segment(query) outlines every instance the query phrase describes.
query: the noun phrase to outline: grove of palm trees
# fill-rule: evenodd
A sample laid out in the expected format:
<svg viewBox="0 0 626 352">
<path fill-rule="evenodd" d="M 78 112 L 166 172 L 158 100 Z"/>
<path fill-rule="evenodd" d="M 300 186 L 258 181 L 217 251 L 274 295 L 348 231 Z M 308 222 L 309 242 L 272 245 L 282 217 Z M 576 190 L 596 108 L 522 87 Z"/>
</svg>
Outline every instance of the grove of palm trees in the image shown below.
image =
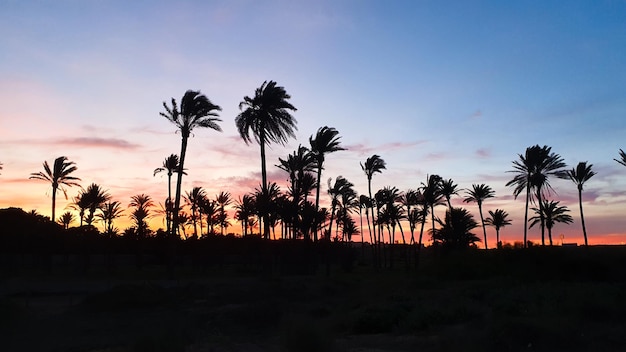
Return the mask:
<svg viewBox="0 0 626 352">
<path fill-rule="evenodd" d="M 450 175 L 428 174 L 425 180 L 414 180 L 414 188 L 402 190 L 378 180 L 391 168 L 378 153 L 352 163 L 361 168 L 368 189 L 356 189 L 355 184 L 329 167 L 327 161 L 346 150 L 340 130 L 322 125 L 306 142 L 277 160 L 267 160 L 267 149 L 284 147 L 298 129 L 290 94 L 275 81 L 265 81 L 239 104 L 240 114 L 232 117 L 220 116 L 221 108 L 199 91 L 187 90 L 181 99 L 163 103 L 160 116 L 175 126 L 181 150 L 173 151 L 146 174 L 163 175 L 164 200 L 136 189 L 130 199 L 118 199 L 101 183 L 82 184 L 80 165 L 66 156 L 56 157 L 52 167 L 44 160 L 43 171 L 27 170 L 33 183 L 45 181 L 51 201 L 51 217 L 13 207 L 0 210 L 0 331 L 4 331 L 8 350 L 165 351 L 402 351 L 406 350 L 555 351 L 619 350 L 626 342 L 620 331 L 626 327 L 624 298 L 626 251 L 622 246 L 591 246 L 588 239 L 595 231 L 584 226 L 584 187 L 596 173 L 592 164 L 583 160 L 571 169 L 550 146 L 532 145 L 513 158 L 506 185 L 517 201 L 524 204 L 524 223 L 513 223 L 510 211 L 489 204 L 499 196 L 486 182 L 460 186 Z M 253 190 L 227 189 L 211 195 L 203 186 L 182 182 L 190 171 L 185 162 L 201 156 L 186 152 L 196 135 L 220 132 L 228 119 L 233 118 L 243 144 L 259 144 L 260 180 Z M 553 184 L 556 179 L 570 180 L 578 192 L 579 214 L 574 214 L 561 203 Z M 570 225 L 576 216 L 581 220 L 584 247 L 562 246 L 555 229 Z M 541 231 L 541 243 L 528 242 L 529 229 Z M 59 189 L 70 203 L 57 212 Z M 514 242 L 500 241 L 504 232 L 520 234 Z M 273 167 L 288 181 L 271 179 Z M 620 149 L 618 163 L 626 166 L 626 154 Z M 42 338 L 29 339 L 33 332 Z"/>
</svg>

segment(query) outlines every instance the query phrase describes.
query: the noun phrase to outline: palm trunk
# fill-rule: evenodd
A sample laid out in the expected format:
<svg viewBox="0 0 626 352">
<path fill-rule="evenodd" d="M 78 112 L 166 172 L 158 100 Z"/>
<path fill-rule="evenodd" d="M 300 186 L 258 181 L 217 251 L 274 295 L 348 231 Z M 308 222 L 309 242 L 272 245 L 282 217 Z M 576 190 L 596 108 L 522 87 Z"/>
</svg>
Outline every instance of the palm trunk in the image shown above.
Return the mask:
<svg viewBox="0 0 626 352">
<path fill-rule="evenodd" d="M 581 221 L 582 225 L 584 238 L 585 244 L 585 246 L 588 246 L 588 242 L 585 224 L 583 212 L 582 199 L 582 185 L 579 185 L 578 187 L 579 201 L 579 205 L 581 217 Z"/>
<path fill-rule="evenodd" d="M 268 197 L 268 190 L 266 170 L 266 164 L 265 141 L 265 131 L 264 126 L 261 126 L 260 132 L 260 136 L 259 140 L 260 142 L 261 160 L 262 182 L 263 194 Z M 263 238 L 269 239 L 270 233 L 269 215 L 267 209 L 262 209 L 263 217 Z"/>
<path fill-rule="evenodd" d="M 180 207 L 180 203 L 182 183 L 182 178 L 186 153 L 187 144 L 189 136 L 183 131 L 182 134 L 181 151 L 180 156 L 179 169 L 177 175 L 177 182 L 176 189 L 175 202 L 173 212 L 173 234 L 178 236 L 179 219 Z"/>
<path fill-rule="evenodd" d="M 538 187 L 536 196 L 539 204 L 540 222 L 541 228 L 542 246 L 545 246 L 545 219 L 544 215 L 542 198 L 541 193 L 541 189 L 539 188 Z M 550 246 L 552 246 L 552 240 L 550 235 L 549 238 Z"/>
<path fill-rule="evenodd" d="M 527 239 L 528 219 L 528 209 L 530 197 L 530 183 L 527 183 L 527 192 L 525 208 L 524 225 L 524 239 L 523 248 L 527 248 L 527 243 L 528 245 Z"/>
<path fill-rule="evenodd" d="M 165 205 L 166 215 L 166 221 L 167 231 L 168 235 L 171 234 L 171 220 L 172 222 L 171 215 L 171 180 L 172 172 L 168 172 L 168 197 L 167 201 Z M 167 204 L 170 203 L 169 205 Z"/>
<path fill-rule="evenodd" d="M 482 212 L 482 203 L 480 203 L 478 204 L 479 208 L 479 213 L 481 220 L 482 227 L 483 229 L 484 237 L 485 249 L 488 249 L 487 241 L 487 237 L 485 225 Z"/>
<path fill-rule="evenodd" d="M 321 185 L 320 183 L 322 168 L 322 164 L 318 160 L 317 177 L 316 197 L 315 208 L 317 213 L 319 210 L 319 197 Z M 317 228 L 318 228 L 317 224 L 315 222 L 314 231 L 314 241 L 318 240 Z"/>
<path fill-rule="evenodd" d="M 55 214 L 56 198 L 56 196 L 57 186 L 56 188 L 53 184 L 52 201 L 51 219 L 52 223 L 56 221 Z"/>
</svg>

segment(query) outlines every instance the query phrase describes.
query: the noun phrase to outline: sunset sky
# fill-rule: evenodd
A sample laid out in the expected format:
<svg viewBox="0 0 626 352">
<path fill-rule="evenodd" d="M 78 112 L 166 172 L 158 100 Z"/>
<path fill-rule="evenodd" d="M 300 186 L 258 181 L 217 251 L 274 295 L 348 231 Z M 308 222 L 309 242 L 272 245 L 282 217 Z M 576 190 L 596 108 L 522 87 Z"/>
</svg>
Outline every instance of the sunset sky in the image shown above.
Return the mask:
<svg viewBox="0 0 626 352">
<path fill-rule="evenodd" d="M 328 202 L 325 180 L 342 175 L 352 182 L 359 193 L 366 193 L 368 183 L 358 163 L 377 153 L 387 162 L 388 170 L 374 176 L 373 189 L 394 185 L 401 190 L 418 187 L 430 173 L 455 180 L 462 189 L 486 182 L 498 196 L 483 203 L 485 211 L 500 208 L 510 213 L 514 224 L 501 230 L 503 241 L 522 240 L 524 197 L 515 200 L 505 183 L 511 179 L 512 162 L 532 144 L 550 145 L 571 168 L 581 161 L 592 163 L 597 175 L 588 182 L 583 195 L 587 227 L 591 243 L 626 243 L 626 168 L 613 160 L 626 145 L 626 1 L 298 1 L 92 1 L 86 0 L 34 1 L 0 0 L 0 163 L 0 208 L 16 206 L 50 215 L 50 184 L 28 179 L 29 173 L 43 171 L 42 163 L 63 155 L 76 163 L 82 186 L 97 182 L 126 206 L 133 194 L 145 193 L 162 202 L 167 193 L 167 177 L 152 174 L 170 153 L 179 153 L 181 139 L 174 126 L 161 116 L 162 102 L 180 98 L 187 89 L 199 90 L 221 107 L 222 131 L 196 129 L 189 143 L 183 190 L 202 185 L 211 197 L 223 190 L 238 196 L 251 191 L 260 183 L 259 145 L 246 145 L 238 135 L 234 122 L 240 101 L 266 80 L 276 80 L 292 97 L 298 123 L 297 140 L 270 148 L 268 166 L 292 152 L 322 125 L 338 128 L 346 151 L 328 155 L 323 177 L 322 202 Z M 566 242 L 583 242 L 576 187 L 570 180 L 553 180 L 554 198 L 570 208 L 574 224 L 554 226 L 556 240 L 562 232 Z M 287 174 L 272 166 L 269 180 L 286 185 Z M 61 214 L 69 202 L 59 193 L 56 214 Z M 529 230 L 530 240 L 539 240 L 539 228 Z M 465 204 L 467 208 L 478 218 L 476 204 Z M 152 228 L 163 226 L 160 218 L 153 220 Z M 495 243 L 495 233 L 489 228 L 490 244 Z M 70 198 L 78 193 L 77 187 L 68 189 Z M 124 229 L 127 218 L 117 224 Z M 453 204 L 462 205 L 461 196 Z"/>
</svg>

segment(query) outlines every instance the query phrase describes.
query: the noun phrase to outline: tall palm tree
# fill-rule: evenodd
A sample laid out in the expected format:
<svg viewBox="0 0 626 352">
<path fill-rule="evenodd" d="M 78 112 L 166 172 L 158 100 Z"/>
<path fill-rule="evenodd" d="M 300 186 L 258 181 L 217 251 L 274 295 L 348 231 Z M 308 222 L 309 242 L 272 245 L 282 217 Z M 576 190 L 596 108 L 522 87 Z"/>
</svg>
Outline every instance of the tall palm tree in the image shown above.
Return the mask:
<svg viewBox="0 0 626 352">
<path fill-rule="evenodd" d="M 375 173 L 382 173 L 382 170 L 386 170 L 386 163 L 380 156 L 375 154 L 370 157 L 366 159 L 365 163 L 360 162 L 360 165 L 367 178 L 368 184 L 368 193 L 370 201 L 372 220 L 374 232 L 373 237 L 376 241 L 376 221 L 374 218 L 374 208 L 375 202 L 372 193 L 371 186 L 372 178 Z M 372 237 L 371 233 L 369 237 Z"/>
<path fill-rule="evenodd" d="M 162 172 L 167 171 L 168 183 L 168 198 L 171 202 L 172 197 L 171 194 L 171 180 L 173 173 L 178 173 L 180 169 L 180 164 L 179 160 L 178 155 L 172 154 L 163 161 L 162 167 L 156 168 L 154 171 L 153 176 L 156 176 L 156 174 Z M 166 209 L 166 219 L 167 233 L 169 234 L 171 231 L 171 217 L 168 206 Z M 181 172 L 186 175 L 184 171 Z"/>
<path fill-rule="evenodd" d="M 521 192 L 526 191 L 526 200 L 524 224 L 528 222 L 528 205 L 531 199 L 531 188 L 534 192 L 534 196 L 540 208 L 545 204 L 541 201 L 545 194 L 549 194 L 552 189 L 549 183 L 549 176 L 566 177 L 561 169 L 566 166 L 561 157 L 557 154 L 551 152 L 551 147 L 535 145 L 527 148 L 524 155 L 519 154 L 519 160 L 513 161 L 513 166 L 514 170 L 508 172 L 516 173 L 514 178 L 507 183 L 506 186 L 515 186 L 513 193 L 516 199 Z M 545 245 L 544 227 L 544 220 L 541 221 L 542 244 Z M 527 227 L 524 225 L 524 246 L 527 247 Z M 540 217 L 543 218 L 543 212 L 540 212 Z"/>
<path fill-rule="evenodd" d="M 345 150 L 345 148 L 341 147 L 339 133 L 336 129 L 332 127 L 325 126 L 320 128 L 319 128 L 314 137 L 310 136 L 309 141 L 311 149 L 311 152 L 315 161 L 317 170 L 317 180 L 316 201 L 315 205 L 317 210 L 319 210 L 319 197 L 321 185 L 321 176 L 326 155 L 338 151 Z M 315 233 L 315 238 L 317 241 L 317 233 Z"/>
<path fill-rule="evenodd" d="M 268 189 L 266 165 L 266 156 L 265 149 L 266 145 L 273 142 L 283 145 L 286 143 L 289 137 L 295 138 L 296 120 L 289 112 L 298 110 L 288 101 L 291 97 L 283 87 L 279 86 L 273 81 L 265 81 L 261 86 L 255 90 L 255 94 L 252 98 L 245 96 L 243 101 L 239 105 L 241 112 L 236 118 L 235 122 L 240 135 L 247 145 L 252 141 L 251 131 L 253 137 L 260 146 L 261 159 L 262 189 L 267 193 Z M 264 237 L 269 238 L 269 218 L 264 218 Z"/>
<path fill-rule="evenodd" d="M 587 165 L 587 162 L 579 162 L 576 168 L 567 171 L 566 174 L 570 180 L 571 180 L 577 185 L 578 191 L 579 205 L 584 238 L 585 242 L 585 246 L 587 246 L 588 242 L 585 224 L 583 212 L 582 199 L 583 184 L 596 174 L 592 169 L 592 164 Z"/>
<path fill-rule="evenodd" d="M 566 206 L 559 206 L 559 201 L 554 201 L 542 200 L 543 204 L 540 208 L 531 208 L 537 215 L 529 219 L 530 225 L 529 227 L 531 228 L 538 223 L 545 222 L 545 225 L 548 230 L 550 245 L 553 245 L 552 240 L 552 229 L 555 223 L 563 223 L 568 224 L 573 222 L 573 218 L 568 214 L 569 210 Z"/>
<path fill-rule="evenodd" d="M 145 237 L 147 235 L 148 229 L 147 219 L 151 217 L 150 211 L 154 204 L 150 196 L 145 194 L 139 194 L 131 197 L 131 201 L 128 206 L 136 208 L 131 212 L 130 218 L 135 222 L 138 237 L 141 238 Z"/>
<path fill-rule="evenodd" d="M 427 177 L 427 182 L 421 184 L 421 191 L 425 207 L 429 208 L 431 215 L 432 228 L 431 232 L 435 232 L 435 221 L 434 206 L 441 205 L 445 204 L 442 201 L 443 195 L 441 192 L 441 182 L 442 178 L 438 175 L 434 174 Z M 420 247 L 422 234 L 420 234 Z"/>
<path fill-rule="evenodd" d="M 165 102 L 163 102 L 164 112 L 159 113 L 176 126 L 180 132 L 182 138 L 179 165 L 179 171 L 184 170 L 184 165 L 188 140 L 192 132 L 196 128 L 209 128 L 217 131 L 221 131 L 221 127 L 216 123 L 222 121 L 218 117 L 217 111 L 221 111 L 220 107 L 214 104 L 204 95 L 197 91 L 189 90 L 182 96 L 180 110 L 174 98 L 171 99 L 171 107 Z M 173 232 L 177 231 L 179 227 L 178 217 L 180 212 L 180 207 L 182 180 L 183 172 L 177 172 L 177 177 L 176 192 L 174 201 Z"/>
<path fill-rule="evenodd" d="M 451 196 L 454 195 L 458 195 L 459 190 L 458 189 L 458 185 L 454 183 L 455 182 L 451 179 L 447 179 L 449 180 L 442 179 L 441 181 L 440 190 L 441 193 L 445 198 L 447 202 L 449 210 L 450 209 L 452 208 L 451 203 Z"/>
<path fill-rule="evenodd" d="M 30 179 L 37 179 L 46 181 L 51 183 L 52 189 L 52 203 L 51 220 L 56 221 L 55 215 L 56 197 L 56 193 L 58 189 L 62 190 L 67 200 L 67 192 L 64 186 L 81 186 L 75 181 L 80 181 L 80 178 L 70 176 L 70 174 L 77 170 L 74 162 L 70 162 L 66 156 L 61 156 L 56 158 L 52 170 L 47 161 L 44 161 L 43 165 L 45 173 L 43 172 L 31 173 Z"/>
<path fill-rule="evenodd" d="M 489 210 L 489 216 L 485 220 L 485 224 L 489 225 L 494 227 L 496 231 L 497 247 L 500 248 L 501 244 L 499 234 L 500 229 L 505 226 L 511 225 L 511 221 L 508 218 L 509 214 L 505 211 L 501 209 L 497 209 L 494 211 Z"/>
<path fill-rule="evenodd" d="M 483 201 L 489 198 L 493 198 L 495 195 L 495 191 L 492 190 L 490 186 L 483 184 L 473 184 L 472 189 L 466 190 L 467 197 L 463 201 L 467 203 L 471 202 L 475 202 L 478 204 L 479 212 L 480 217 L 484 235 L 484 239 L 485 249 L 488 249 L 487 238 L 485 226 L 485 223 L 482 212 L 482 207 Z"/>
<path fill-rule="evenodd" d="M 616 159 L 614 159 L 614 160 L 622 165 L 626 166 L 626 152 L 624 152 L 621 148 L 619 152 L 620 158 L 620 160 Z"/>
</svg>

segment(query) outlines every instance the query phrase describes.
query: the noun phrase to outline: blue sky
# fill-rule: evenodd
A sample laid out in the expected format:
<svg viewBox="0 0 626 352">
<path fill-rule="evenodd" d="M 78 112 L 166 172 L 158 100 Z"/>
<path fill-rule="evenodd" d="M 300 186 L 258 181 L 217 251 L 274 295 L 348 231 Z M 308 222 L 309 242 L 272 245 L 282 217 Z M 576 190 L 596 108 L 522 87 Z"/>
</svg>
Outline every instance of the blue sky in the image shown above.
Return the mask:
<svg viewBox="0 0 626 352">
<path fill-rule="evenodd" d="M 499 197 L 485 204 L 486 209 L 504 208 L 514 217 L 514 225 L 504 231 L 514 237 L 521 232 L 522 201 L 512 201 L 511 190 L 504 187 L 512 161 L 530 145 L 549 145 L 571 166 L 587 159 L 599 173 L 586 186 L 590 204 L 586 204 L 589 232 L 599 237 L 625 232 L 626 222 L 620 219 L 626 210 L 626 169 L 614 162 L 620 148 L 626 148 L 626 22 L 626 1 L 185 1 L 135 1 L 0 1 L 0 160 L 5 165 L 0 178 L 0 206 L 20 205 L 49 215 L 49 192 L 44 185 L 26 179 L 29 173 L 39 171 L 43 162 L 64 154 L 77 163 L 83 183 L 98 182 L 124 203 L 135 193 L 147 193 L 158 199 L 165 198 L 165 180 L 151 174 L 167 155 L 179 152 L 180 135 L 159 114 L 162 102 L 180 98 L 186 89 L 199 89 L 222 108 L 222 132 L 197 130 L 189 147 L 187 187 L 202 185 L 212 194 L 227 187 L 236 195 L 250 190 L 259 180 L 258 146 L 247 146 L 239 139 L 234 124 L 239 102 L 265 80 L 274 80 L 287 89 L 297 109 L 298 137 L 286 146 L 272 146 L 269 165 L 294 150 L 321 126 L 336 126 L 348 151 L 329 156 L 323 180 L 341 175 L 354 182 L 358 192 L 366 192 L 366 181 L 358 163 L 375 153 L 388 162 L 388 170 L 374 178 L 374 188 L 391 185 L 403 190 L 418 187 L 428 174 L 437 173 L 467 189 L 473 183 L 488 183 Z M 574 184 L 555 179 L 556 199 L 571 207 L 575 223 L 560 229 L 574 237 L 581 233 Z M 285 175 L 274 169 L 269 176 L 284 182 Z M 465 206 L 477 215 L 474 204 Z"/>
</svg>

